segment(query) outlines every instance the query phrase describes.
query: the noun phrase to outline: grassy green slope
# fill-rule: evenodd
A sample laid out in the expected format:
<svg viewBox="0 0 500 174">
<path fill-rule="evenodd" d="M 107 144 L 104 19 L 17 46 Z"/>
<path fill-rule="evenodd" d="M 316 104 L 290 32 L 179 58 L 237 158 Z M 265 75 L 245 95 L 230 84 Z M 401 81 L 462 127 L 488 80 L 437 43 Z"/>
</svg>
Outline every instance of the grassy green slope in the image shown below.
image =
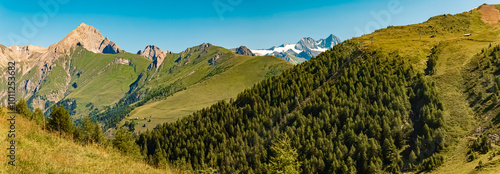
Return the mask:
<svg viewBox="0 0 500 174">
<path fill-rule="evenodd" d="M 237 94 L 253 85 L 257 82 L 261 81 L 270 76 L 278 74 L 284 70 L 293 67 L 290 63 L 277 58 L 268 56 L 264 57 L 252 57 L 239 55 L 231 59 L 236 62 L 234 66 L 222 73 L 214 76 L 206 80 L 189 87 L 185 90 L 177 93 L 163 100 L 152 102 L 137 108 L 132 112 L 128 118 L 123 121 L 136 118 L 151 117 L 151 123 L 146 120 L 140 120 L 136 126 L 136 131 L 143 131 L 154 128 L 158 124 L 166 122 L 173 122 L 180 118 L 191 114 L 196 111 L 209 106 L 221 100 L 228 100 L 237 96 Z M 146 127 L 142 126 L 146 123 Z"/>
<path fill-rule="evenodd" d="M 478 165 L 479 160 L 485 162 L 488 155 L 481 155 L 480 159 L 472 162 L 466 162 L 469 141 L 476 138 L 472 133 L 483 121 L 484 116 L 473 111 L 468 102 L 467 95 L 463 92 L 467 89 L 464 85 L 466 81 L 461 77 L 471 72 L 463 71 L 466 66 L 471 60 L 481 49 L 486 48 L 491 44 L 495 45 L 500 44 L 500 32 L 499 28 L 490 26 L 485 24 L 481 21 L 481 13 L 475 9 L 471 11 L 455 15 L 442 15 L 434 17 L 421 24 L 405 26 L 391 27 L 379 30 L 371 34 L 352 39 L 362 43 L 365 48 L 386 52 L 397 52 L 401 55 L 407 58 L 420 70 L 424 73 L 427 63 L 428 57 L 431 53 L 431 49 L 434 47 L 441 51 L 435 54 L 438 57 L 435 74 L 426 77 L 433 80 L 443 99 L 443 104 L 445 108 L 444 112 L 447 130 L 449 136 L 447 141 L 452 143 L 445 153 L 445 163 L 434 172 L 437 173 L 493 173 L 500 170 L 500 165 L 490 165 L 488 170 L 482 170 L 478 171 L 474 168 Z M 464 33 L 472 33 L 471 37 L 464 37 Z M 373 45 L 371 41 L 373 38 Z"/>
<path fill-rule="evenodd" d="M 184 87 L 192 85 L 203 80 L 211 74 L 213 75 L 221 72 L 234 65 L 237 61 L 229 60 L 235 56 L 231 51 L 221 47 L 213 46 L 204 47 L 203 45 L 190 48 L 183 52 L 175 54 L 168 54 L 158 71 L 151 74 L 150 81 L 145 84 L 142 90 L 148 89 L 165 87 L 175 83 Z M 217 55 L 220 55 L 220 58 L 216 60 L 217 64 L 213 66 L 209 64 L 208 60 Z"/>
<path fill-rule="evenodd" d="M 18 115 L 16 118 L 16 167 L 8 166 L 7 151 L 5 149 L 0 152 L 0 173 L 175 173 L 169 169 L 157 169 L 147 165 L 142 162 L 123 155 L 115 149 L 102 147 L 96 145 L 82 146 L 76 144 L 72 141 L 64 138 L 60 138 L 55 134 L 43 131 L 40 126 Z M 0 140 L 1 149 L 9 147 L 7 135 L 9 128 L 9 124 L 7 114 L 0 113 Z"/>
<path fill-rule="evenodd" d="M 66 87 L 66 80 L 71 77 L 69 77 L 65 70 L 63 66 L 63 62 L 60 58 L 53 66 L 50 72 L 45 79 L 40 88 L 40 89 L 37 93 L 37 95 L 44 96 L 49 95 L 54 93 L 54 91 L 58 91 L 64 93 L 64 91 L 63 91 Z"/>
<path fill-rule="evenodd" d="M 109 108 L 102 112 L 92 112 L 90 116 L 95 117 L 102 123 L 106 124 L 105 129 L 115 127 L 116 124 L 122 124 L 126 121 L 133 118 L 138 117 L 142 118 L 151 116 L 156 117 L 143 128 L 144 120 L 141 120 L 136 130 L 145 130 L 167 121 L 174 121 L 181 117 L 186 116 L 197 110 L 211 105 L 220 100 L 227 100 L 235 96 L 239 92 L 266 78 L 280 73 L 284 70 L 292 67 L 293 65 L 283 60 L 273 57 L 255 57 L 238 55 L 224 48 L 207 44 L 201 44 L 201 45 L 189 48 L 180 53 L 168 53 L 164 59 L 163 63 L 157 68 L 151 67 L 140 75 L 132 85 L 132 91 L 111 108 Z"/>
<path fill-rule="evenodd" d="M 151 61 L 141 56 L 129 53 L 109 54 L 99 54 L 93 53 L 82 48 L 77 48 L 72 55 L 71 63 L 72 67 L 71 76 L 72 76 L 71 85 L 75 83 L 77 87 L 75 89 L 73 86 L 69 87 L 69 95 L 66 96 L 66 99 L 76 99 L 78 108 L 77 109 L 77 113 L 81 115 L 88 112 L 87 104 L 92 103 L 94 107 L 101 108 L 113 104 L 125 96 L 129 89 L 129 85 L 135 81 L 138 75 L 144 71 L 151 62 Z M 121 59 L 131 61 L 127 64 L 116 63 L 117 61 Z"/>
</svg>

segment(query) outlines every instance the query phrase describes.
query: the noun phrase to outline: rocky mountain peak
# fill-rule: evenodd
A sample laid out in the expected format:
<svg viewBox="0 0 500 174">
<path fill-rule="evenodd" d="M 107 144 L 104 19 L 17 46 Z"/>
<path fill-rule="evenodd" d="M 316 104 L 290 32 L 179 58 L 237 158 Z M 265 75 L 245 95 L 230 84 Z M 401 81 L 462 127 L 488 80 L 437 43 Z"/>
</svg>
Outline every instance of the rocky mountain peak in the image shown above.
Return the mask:
<svg viewBox="0 0 500 174">
<path fill-rule="evenodd" d="M 154 61 L 158 59 L 159 58 L 163 58 L 164 56 L 164 52 L 158 47 L 154 45 L 147 45 L 144 50 L 139 50 L 137 54 L 141 55 L 149 59 Z"/>
<path fill-rule="evenodd" d="M 303 38 L 297 43 L 295 48 L 299 50 L 308 49 L 317 49 L 317 44 L 315 40 L 309 37 L 305 37 Z"/>
<path fill-rule="evenodd" d="M 80 33 L 82 33 L 84 35 L 90 35 L 94 34 L 99 36 L 102 37 L 102 33 L 98 32 L 100 31 L 98 30 L 92 26 L 89 25 L 84 23 L 82 23 L 73 31 Z"/>
<path fill-rule="evenodd" d="M 76 29 L 72 31 L 63 39 L 57 43 L 50 46 L 48 50 L 53 50 L 60 53 L 69 52 L 69 50 L 78 46 L 82 46 L 86 49 L 95 53 L 106 53 L 115 54 L 121 52 L 121 49 L 117 45 L 117 44 L 111 41 L 106 37 L 105 39 L 98 29 L 84 23 L 81 23 Z"/>
<path fill-rule="evenodd" d="M 341 41 L 337 36 L 336 36 L 332 34 L 331 35 L 326 38 L 327 39 L 322 39 L 318 41 L 318 43 L 319 47 L 331 49 L 334 46 L 342 42 Z"/>
<path fill-rule="evenodd" d="M 161 48 L 158 47 L 154 45 L 147 45 L 144 50 L 141 50 L 137 52 L 137 54 L 145 57 L 153 61 L 151 65 L 150 64 L 150 68 L 158 68 L 162 63 L 167 54 L 171 52 L 167 51 L 162 51 Z"/>
<path fill-rule="evenodd" d="M 245 46 L 240 46 L 240 47 L 236 49 L 235 53 L 237 54 L 251 56 L 255 56 L 254 52 L 253 54 L 252 51 Z"/>
<path fill-rule="evenodd" d="M 299 40 L 296 44 L 283 44 L 279 46 L 274 46 L 269 49 L 264 49 L 250 50 L 257 55 L 270 55 L 278 57 L 283 59 L 294 64 L 309 60 L 311 57 L 315 57 L 321 53 L 332 48 L 338 44 L 342 41 L 337 37 L 331 33 L 327 38 L 316 41 L 310 37 L 304 37 Z"/>
</svg>

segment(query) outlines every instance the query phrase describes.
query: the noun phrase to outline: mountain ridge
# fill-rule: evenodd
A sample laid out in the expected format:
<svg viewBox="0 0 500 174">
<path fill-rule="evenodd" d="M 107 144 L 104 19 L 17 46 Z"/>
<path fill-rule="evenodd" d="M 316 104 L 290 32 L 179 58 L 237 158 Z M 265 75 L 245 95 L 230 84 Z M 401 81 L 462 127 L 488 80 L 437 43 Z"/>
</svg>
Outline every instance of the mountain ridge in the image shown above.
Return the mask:
<svg viewBox="0 0 500 174">
<path fill-rule="evenodd" d="M 310 58 L 318 56 L 321 53 L 327 50 L 340 43 L 341 41 L 336 35 L 330 34 L 327 38 L 316 41 L 310 37 L 304 37 L 299 40 L 296 44 L 283 44 L 279 46 L 274 46 L 268 49 L 259 49 L 251 50 L 254 54 L 259 55 L 270 55 L 278 57 L 294 64 L 297 64 L 309 60 Z"/>
<path fill-rule="evenodd" d="M 209 86 L 220 81 L 209 80 L 227 71 L 237 72 L 237 78 L 228 78 L 238 85 L 235 89 L 242 90 L 246 87 L 272 75 L 278 74 L 293 65 L 274 57 L 256 57 L 236 54 L 224 48 L 205 43 L 189 48 L 179 53 L 164 51 L 159 46 L 149 45 L 135 54 L 122 51 L 116 44 L 93 27 L 82 22 L 64 38 L 46 48 L 31 45 L 25 46 L 0 46 L 0 57 L 9 57 L 9 60 L 17 59 L 16 65 L 18 76 L 16 80 L 16 87 L 19 91 L 16 97 L 26 99 L 30 108 L 41 108 L 45 114 L 49 114 L 53 104 L 62 105 L 67 109 L 74 120 L 80 119 L 89 115 L 100 120 L 105 128 L 113 128 L 117 122 L 124 118 L 117 117 L 119 120 L 109 120 L 116 117 L 112 114 L 98 115 L 102 111 L 111 108 L 118 104 L 123 100 L 133 103 L 143 101 L 145 103 L 150 100 L 162 100 L 166 97 L 198 83 L 204 82 Z M 221 93 L 216 97 L 234 97 L 238 91 L 232 90 L 220 91 L 216 88 L 209 91 L 213 93 Z M 256 64 L 245 67 L 235 66 L 250 59 Z M 6 98 L 7 94 L 1 86 L 0 98 Z M 251 72 L 243 73 L 238 69 L 250 68 Z M 207 100 L 202 106 L 216 102 L 215 100 Z M 252 53 L 247 49 L 241 49 L 242 53 Z M 224 79 L 233 76 L 232 74 L 225 74 Z M 163 94 L 163 90 L 168 90 L 167 94 Z M 0 82 L 6 82 L 3 77 Z M 8 76 L 2 73 L 2 77 Z M 257 64 L 262 66 L 257 68 Z"/>
<path fill-rule="evenodd" d="M 312 59 L 270 79 L 261 82 L 239 94 L 236 100 L 219 102 L 177 122 L 164 124 L 140 135 L 139 145 L 146 150 L 143 154 L 154 155 L 153 151 L 166 151 L 166 158 L 172 163 L 182 163 L 196 170 L 213 169 L 225 173 L 264 173 L 268 172 L 303 173 L 498 173 L 500 166 L 498 143 L 500 113 L 499 100 L 500 28 L 483 23 L 477 9 L 453 15 L 446 14 L 435 16 L 422 23 L 403 26 L 391 26 L 344 42 Z M 285 158 L 289 159 L 286 167 L 280 168 L 274 166 Z M 159 141 L 161 145 L 151 146 L 151 144 Z"/>
</svg>

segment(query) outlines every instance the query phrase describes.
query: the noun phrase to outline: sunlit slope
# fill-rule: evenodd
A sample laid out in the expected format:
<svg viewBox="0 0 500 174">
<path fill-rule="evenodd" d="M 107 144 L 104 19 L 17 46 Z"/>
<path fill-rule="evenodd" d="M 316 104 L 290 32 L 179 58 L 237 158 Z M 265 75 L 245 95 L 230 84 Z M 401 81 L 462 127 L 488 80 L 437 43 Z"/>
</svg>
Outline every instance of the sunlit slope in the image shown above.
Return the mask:
<svg viewBox="0 0 500 174">
<path fill-rule="evenodd" d="M 470 107 L 470 100 L 466 92 L 467 88 L 465 84 L 468 80 L 463 78 L 471 73 L 467 68 L 473 58 L 484 49 L 500 44 L 500 31 L 497 24 L 492 24 L 485 21 L 483 16 L 487 15 L 482 8 L 496 6 L 483 6 L 469 12 L 453 15 L 441 15 L 434 17 L 423 23 L 414 25 L 390 27 L 373 32 L 375 33 L 352 39 L 363 45 L 365 49 L 375 50 L 390 53 L 396 53 L 413 65 L 424 74 L 428 66 L 428 60 L 432 57 L 438 58 L 434 67 L 435 72 L 425 77 L 433 80 L 443 100 L 445 121 L 449 136 L 446 140 L 452 143 L 445 153 L 444 164 L 431 173 L 498 173 L 500 166 L 498 157 L 489 158 L 496 150 L 483 155 L 471 162 L 467 162 L 470 141 L 483 132 L 476 133 L 476 129 L 488 123 L 493 118 L 487 118 L 488 113 L 478 112 Z M 498 125 L 494 125 L 488 133 L 499 133 L 495 130 Z M 477 169 L 479 160 L 486 166 L 481 169 Z M 493 149 L 498 149 L 495 145 Z"/>
<path fill-rule="evenodd" d="M 261 57 L 252 57 L 239 55 L 227 61 L 234 61 L 234 66 L 221 73 L 211 77 L 206 80 L 189 87 L 186 89 L 168 97 L 164 100 L 155 101 L 135 109 L 126 120 L 137 118 L 141 118 L 136 126 L 136 131 L 143 131 L 154 128 L 158 124 L 166 122 L 173 122 L 180 118 L 191 114 L 196 111 L 209 106 L 221 100 L 229 101 L 229 99 L 236 97 L 238 93 L 271 76 L 278 74 L 287 69 L 292 67 L 292 64 L 277 58 L 269 56 Z M 145 116 L 148 120 L 142 120 Z M 151 116 L 151 122 L 148 121 Z M 146 127 L 143 127 L 145 123 Z"/>
<path fill-rule="evenodd" d="M 49 133 L 41 129 L 38 125 L 18 115 L 16 117 L 16 167 L 8 166 L 7 151 L 5 149 L 0 152 L 0 173 L 174 173 L 168 169 L 158 169 L 145 165 L 143 161 L 132 159 L 131 157 L 125 156 L 116 150 L 95 145 L 83 146 L 75 144 L 74 142 L 65 138 L 60 138 L 54 133 Z M 7 135 L 10 124 L 7 120 L 8 116 L 4 113 L 0 113 L 0 140 L 1 149 L 9 147 Z"/>
<path fill-rule="evenodd" d="M 134 82 L 139 74 L 145 71 L 151 61 L 139 55 L 127 53 L 111 54 L 97 54 L 79 47 L 73 52 L 71 62 L 72 70 L 71 68 L 70 74 L 72 78 L 68 88 L 68 94 L 64 99 L 76 99 L 77 107 L 76 111 L 77 115 L 87 115 L 91 109 L 98 108 L 102 109 L 105 106 L 111 105 L 123 98 L 130 88 L 129 86 Z"/>
</svg>

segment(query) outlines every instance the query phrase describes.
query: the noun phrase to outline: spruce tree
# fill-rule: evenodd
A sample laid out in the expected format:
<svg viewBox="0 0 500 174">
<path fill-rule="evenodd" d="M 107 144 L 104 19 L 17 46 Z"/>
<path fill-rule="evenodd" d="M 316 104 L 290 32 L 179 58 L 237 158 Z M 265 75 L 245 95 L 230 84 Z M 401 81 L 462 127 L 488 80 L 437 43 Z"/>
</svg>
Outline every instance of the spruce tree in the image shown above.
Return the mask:
<svg viewBox="0 0 500 174">
<path fill-rule="evenodd" d="M 116 132 L 114 138 L 112 142 L 113 146 L 123 152 L 123 153 L 138 157 L 140 152 L 139 147 L 135 142 L 135 141 L 131 134 L 126 130 L 121 127 L 119 127 Z"/>
<path fill-rule="evenodd" d="M 51 117 L 48 122 L 48 125 L 51 130 L 60 132 L 60 136 L 63 132 L 69 133 L 72 133 L 73 129 L 73 124 L 70 119 L 69 113 L 61 104 L 58 108 L 55 104 L 52 109 L 52 111 L 50 115 Z"/>
<path fill-rule="evenodd" d="M 291 141 L 289 137 L 285 135 L 284 137 L 274 142 L 271 148 L 273 155 L 270 160 L 269 167 L 268 167 L 272 174 L 273 173 L 284 173 L 289 174 L 300 173 L 300 163 L 297 158 L 298 158 L 298 155 L 297 150 L 292 147 L 291 146 Z"/>
<path fill-rule="evenodd" d="M 38 124 L 43 126 L 45 117 L 41 109 L 37 108 L 36 107 L 34 114 L 33 112 L 32 120 L 33 120 Z"/>
<path fill-rule="evenodd" d="M 100 126 L 99 123 L 100 122 L 95 122 L 94 130 L 95 129 L 93 132 L 93 135 L 92 139 L 93 139 L 95 143 L 99 143 L 105 145 L 107 145 L 105 137 L 103 131 Z"/>
<path fill-rule="evenodd" d="M 16 105 L 16 112 L 26 117 L 27 118 L 31 119 L 32 115 L 32 114 L 25 100 L 24 99 L 20 99 Z"/>
</svg>

